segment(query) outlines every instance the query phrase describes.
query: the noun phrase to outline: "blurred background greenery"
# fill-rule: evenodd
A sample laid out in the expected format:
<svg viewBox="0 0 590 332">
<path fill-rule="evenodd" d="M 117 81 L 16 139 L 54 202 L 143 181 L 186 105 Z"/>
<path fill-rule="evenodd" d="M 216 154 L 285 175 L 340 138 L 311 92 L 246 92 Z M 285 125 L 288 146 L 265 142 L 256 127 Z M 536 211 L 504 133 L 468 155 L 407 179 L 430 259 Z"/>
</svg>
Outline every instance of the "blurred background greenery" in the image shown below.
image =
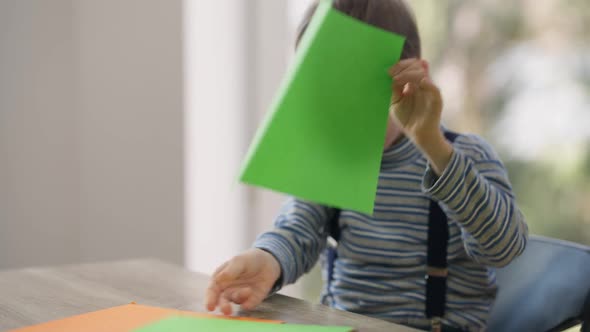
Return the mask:
<svg viewBox="0 0 590 332">
<path fill-rule="evenodd" d="M 590 245 L 590 39 L 590 0 L 563 1 L 553 0 L 519 0 L 513 1 L 467 0 L 430 1 L 410 0 L 409 4 L 414 8 L 423 39 L 424 57 L 431 62 L 434 79 L 440 86 L 445 99 L 445 121 L 448 126 L 462 132 L 474 132 L 482 135 L 493 144 L 507 166 L 519 204 L 525 215 L 532 233 L 568 240 Z"/>
</svg>

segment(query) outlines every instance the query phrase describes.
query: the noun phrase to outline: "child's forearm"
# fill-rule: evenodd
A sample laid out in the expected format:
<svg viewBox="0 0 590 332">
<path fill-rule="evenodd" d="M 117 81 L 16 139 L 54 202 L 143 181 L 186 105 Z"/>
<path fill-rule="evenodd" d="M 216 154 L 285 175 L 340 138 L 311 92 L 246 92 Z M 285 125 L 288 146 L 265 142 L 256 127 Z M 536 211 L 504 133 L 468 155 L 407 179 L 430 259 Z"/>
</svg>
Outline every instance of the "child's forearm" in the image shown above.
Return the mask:
<svg viewBox="0 0 590 332">
<path fill-rule="evenodd" d="M 454 151 L 452 146 L 440 130 L 424 137 L 416 137 L 416 143 L 417 145 L 428 160 L 433 170 L 439 177 L 447 167 Z"/>
<path fill-rule="evenodd" d="M 283 285 L 293 283 L 302 275 L 310 270 L 315 264 L 326 243 L 327 235 L 322 232 L 331 212 L 329 208 L 320 205 L 291 198 L 284 206 L 276 221 L 274 229 L 259 236 L 253 246 L 273 254 L 281 267 Z"/>
<path fill-rule="evenodd" d="M 470 145 L 469 150 L 457 150 L 453 153 L 447 166 L 439 176 L 433 174 L 432 170 L 428 171 L 424 180 L 424 190 L 435 199 L 441 202 L 448 216 L 459 223 L 464 230 L 465 247 L 469 255 L 481 263 L 491 266 L 502 266 L 507 264 L 524 250 L 528 231 L 523 217 L 511 192 L 510 184 L 503 166 L 491 150 L 486 151 L 486 146 L 465 140 L 461 145 Z"/>
</svg>

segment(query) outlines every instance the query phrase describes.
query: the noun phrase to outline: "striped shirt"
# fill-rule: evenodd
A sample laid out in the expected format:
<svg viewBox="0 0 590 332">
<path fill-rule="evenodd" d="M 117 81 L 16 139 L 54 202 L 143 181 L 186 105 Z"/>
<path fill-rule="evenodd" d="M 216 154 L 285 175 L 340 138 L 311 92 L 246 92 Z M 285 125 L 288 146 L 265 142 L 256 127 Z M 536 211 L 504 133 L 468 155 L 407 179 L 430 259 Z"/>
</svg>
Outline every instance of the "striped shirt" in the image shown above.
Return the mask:
<svg viewBox="0 0 590 332">
<path fill-rule="evenodd" d="M 516 203 L 505 168 L 489 144 L 476 135 L 460 135 L 453 144 L 454 149 L 450 162 L 440 177 L 435 174 L 420 151 L 409 139 L 405 138 L 384 152 L 382 161 L 373 216 L 342 209 L 339 222 L 341 231 L 330 289 L 323 289 L 323 302 L 336 308 L 417 327 L 428 327 L 429 323 L 425 316 L 425 278 L 427 231 L 430 199 L 437 200 L 449 219 L 448 261 L 449 265 L 446 308 L 443 324 L 473 331 L 485 330 L 486 322 L 496 294 L 495 267 L 505 266 L 525 249 L 528 229 L 523 216 Z M 268 251 L 276 257 L 282 269 L 282 280 L 284 285 L 292 283 L 314 266 L 327 244 L 327 224 L 335 209 L 291 197 L 285 204 L 275 223 L 274 229 L 259 236 L 254 246 Z"/>
</svg>

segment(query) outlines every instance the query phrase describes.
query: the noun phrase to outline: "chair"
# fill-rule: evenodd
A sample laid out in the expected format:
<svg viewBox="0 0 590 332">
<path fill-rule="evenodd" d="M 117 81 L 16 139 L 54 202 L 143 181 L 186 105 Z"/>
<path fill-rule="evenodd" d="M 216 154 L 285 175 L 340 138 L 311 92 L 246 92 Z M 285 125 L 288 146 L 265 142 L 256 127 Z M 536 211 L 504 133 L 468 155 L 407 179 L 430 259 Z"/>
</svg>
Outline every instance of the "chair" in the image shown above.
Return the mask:
<svg viewBox="0 0 590 332">
<path fill-rule="evenodd" d="M 498 295 L 491 314 L 487 331 L 494 332 L 545 332 L 562 331 L 582 322 L 582 331 L 590 332 L 590 247 L 564 241 L 538 236 L 530 236 L 527 246 L 523 254 L 506 267 L 497 270 Z"/>
</svg>

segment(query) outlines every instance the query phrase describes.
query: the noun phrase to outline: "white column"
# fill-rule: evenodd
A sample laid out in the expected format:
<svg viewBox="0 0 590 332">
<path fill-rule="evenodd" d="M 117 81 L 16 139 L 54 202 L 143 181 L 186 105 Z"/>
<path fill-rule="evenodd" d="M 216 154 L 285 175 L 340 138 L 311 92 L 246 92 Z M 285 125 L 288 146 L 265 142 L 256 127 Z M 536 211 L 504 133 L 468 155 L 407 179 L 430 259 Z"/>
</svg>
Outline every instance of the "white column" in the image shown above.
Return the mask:
<svg viewBox="0 0 590 332">
<path fill-rule="evenodd" d="M 229 0 L 203 1 L 199 0 L 184 0 L 185 135 L 185 174 L 186 178 L 185 199 L 185 238 L 186 264 L 189 269 L 210 273 L 223 261 L 247 247 L 246 238 L 249 223 L 246 202 L 246 188 L 237 181 L 239 168 L 244 152 L 248 119 L 247 72 L 247 52 L 249 39 L 246 14 L 249 1 Z"/>
<path fill-rule="evenodd" d="M 258 126 L 262 121 L 272 101 L 287 67 L 288 56 L 293 50 L 287 23 L 287 9 L 288 1 L 264 0 L 255 0 L 251 5 L 256 11 L 256 19 L 253 25 L 252 33 L 255 37 L 252 51 L 253 61 L 251 61 L 254 72 L 255 85 L 256 89 L 251 100 L 252 110 L 252 127 L 247 138 L 250 140 Z M 255 226 L 255 233 L 260 233 L 270 228 L 283 200 L 283 195 L 267 190 L 252 187 L 250 200 Z M 252 239 L 256 234 L 251 234 Z"/>
</svg>

